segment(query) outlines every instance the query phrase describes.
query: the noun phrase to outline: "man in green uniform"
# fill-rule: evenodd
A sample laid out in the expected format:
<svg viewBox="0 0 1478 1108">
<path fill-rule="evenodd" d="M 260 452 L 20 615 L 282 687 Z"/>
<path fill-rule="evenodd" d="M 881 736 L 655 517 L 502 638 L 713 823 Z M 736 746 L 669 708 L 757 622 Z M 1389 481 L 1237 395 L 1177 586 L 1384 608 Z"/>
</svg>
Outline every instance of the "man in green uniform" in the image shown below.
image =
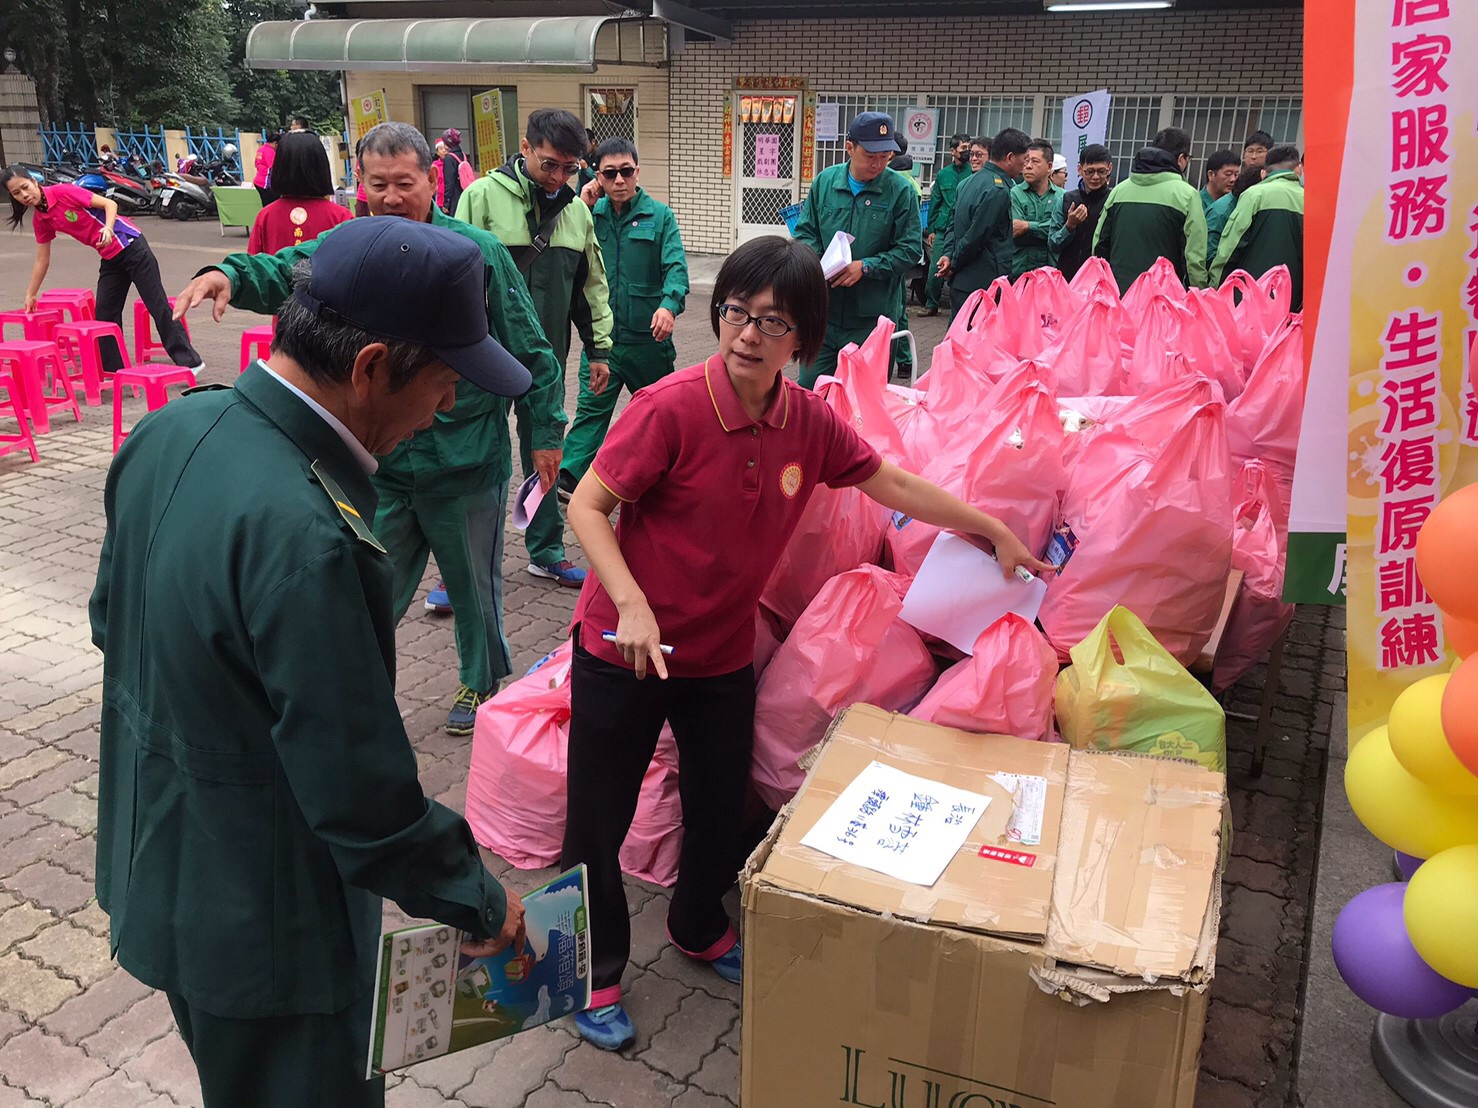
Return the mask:
<svg viewBox="0 0 1478 1108">
<path fill-rule="evenodd" d="M 1243 194 L 1224 231 L 1211 271 L 1212 287 L 1218 286 L 1227 273 L 1240 269 L 1257 279 L 1279 265 L 1287 265 L 1293 282 L 1290 311 L 1302 311 L 1304 188 L 1298 173 L 1300 157 L 1297 147 L 1282 143 L 1269 149 L 1263 171 L 1264 179 Z"/>
<path fill-rule="evenodd" d="M 614 321 L 608 386 L 598 392 L 591 388 L 588 358 L 581 353 L 580 390 L 575 419 L 567 435 L 559 482 L 560 496 L 567 500 L 588 468 L 606 434 L 622 387 L 633 393 L 674 371 L 676 355 L 672 337 L 676 316 L 683 312 L 689 283 L 685 252 L 673 212 L 641 190 L 638 151 L 630 140 L 619 137 L 604 140 L 594 154 L 598 177 L 580 193 L 591 210 L 605 269 Z"/>
<path fill-rule="evenodd" d="M 474 183 L 461 195 L 456 218 L 493 233 L 513 254 L 560 366 L 561 399 L 572 324 L 579 332 L 589 364 L 591 391 L 603 391 L 609 373 L 612 321 L 606 276 L 590 210 L 567 183 L 578 176 L 581 158 L 587 155 L 587 131 L 572 112 L 541 108 L 530 115 L 520 154 Z M 525 534 L 530 574 L 574 589 L 582 586 L 586 572 L 567 560 L 558 495 L 544 497 Z M 535 413 L 521 402 L 514 403 L 525 478 L 537 471 L 545 493 L 557 483 L 558 465 L 550 472 L 532 454 Z"/>
<path fill-rule="evenodd" d="M 1011 212 L 1011 188 L 1021 174 L 1030 138 L 1017 128 L 1005 128 L 988 142 L 989 158 L 959 189 L 954 220 L 941 250 L 936 272 L 951 279 L 952 320 L 974 290 L 989 287 L 997 278 L 1011 275 L 1015 253 Z M 972 147 L 987 145 L 983 137 L 973 141 Z"/>
<path fill-rule="evenodd" d="M 383 896 L 410 913 L 465 930 L 479 955 L 524 942 L 521 907 L 486 870 L 465 820 L 423 794 L 396 700 L 391 563 L 365 521 L 375 515 L 374 461 L 451 409 L 461 382 L 515 396 L 531 383 L 527 370 L 489 338 L 481 309 L 488 269 L 476 246 L 446 231 L 402 220 L 355 220 L 336 230 L 302 271 L 280 312 L 270 358 L 249 367 L 234 388 L 206 387 L 142 419 L 113 461 L 104 491 L 107 526 L 89 612 L 94 642 L 104 654 L 96 896 L 110 918 L 111 948 L 129 974 L 164 992 L 199 1072 L 205 1108 L 380 1108 L 385 1082 L 364 1080 Z"/>
<path fill-rule="evenodd" d="M 447 731 L 458 735 L 471 734 L 477 707 L 513 669 L 504 631 L 502 559 L 507 488 L 512 473 L 507 400 L 463 383 L 452 411 L 438 414 L 431 431 L 396 449 L 382 462 L 373 480 L 379 500 L 372 530 L 388 550 L 394 570 L 395 615 L 398 620 L 412 603 L 430 554 L 434 554 L 451 604 L 459 662 L 459 686 L 448 717 Z M 559 367 L 508 251 L 492 236 L 445 215 L 433 202 L 432 154 L 421 132 L 405 123 L 383 123 L 371 130 L 360 144 L 361 176 L 373 216 L 398 216 L 443 227 L 474 242 L 493 271 L 484 309 L 491 331 L 533 374 L 534 386 L 520 402 L 538 416 L 534 456 L 557 471 L 565 417 Z M 256 312 L 273 313 L 290 294 L 293 264 L 311 255 L 336 230 L 275 255 L 232 255 L 203 271 L 177 299 L 178 315 L 210 298 L 218 320 L 228 303 Z"/>
<path fill-rule="evenodd" d="M 902 283 L 922 255 L 922 226 L 918 194 L 900 174 L 887 172 L 889 162 L 898 152 L 892 118 L 884 113 L 862 112 L 852 121 L 845 146 L 847 162 L 825 168 L 817 175 L 804 201 L 794 237 L 821 256 L 839 231 L 854 236 L 850 248 L 853 261 L 830 279 L 828 327 L 817 359 L 801 369 L 800 382 L 810 388 L 821 375 L 834 373 L 837 352 L 849 343 L 862 343 L 873 331 L 880 316 L 893 318 L 900 309 Z"/>
<path fill-rule="evenodd" d="M 1022 169 L 1022 181 L 1011 188 L 1011 211 L 1015 249 L 1012 266 L 1012 278 L 1019 278 L 1032 269 L 1056 265 L 1056 250 L 1052 244 L 1052 236 L 1060 227 L 1063 219 L 1062 208 L 1063 191 L 1050 181 L 1055 153 L 1050 143 L 1038 140 L 1029 143 Z"/>
<path fill-rule="evenodd" d="M 952 222 L 959 185 L 973 173 L 970 161 L 971 137 L 963 132 L 951 136 L 947 147 L 952 158 L 936 175 L 930 192 L 928 218 L 925 228 L 926 264 L 928 275 L 925 287 L 925 304 L 922 314 L 926 316 L 936 316 L 939 310 L 939 295 L 944 280 L 935 272 L 934 261 Z"/>
<path fill-rule="evenodd" d="M 1188 287 L 1205 287 L 1207 283 L 1206 253 L 1207 221 L 1199 192 L 1185 178 L 1191 144 L 1190 134 L 1179 128 L 1165 128 L 1156 135 L 1150 147 L 1139 150 L 1131 164 L 1131 177 L 1114 187 L 1104 207 L 1095 236 L 1094 253 L 1108 260 L 1122 295 L 1163 256 L 1172 263 L 1181 282 Z"/>
<path fill-rule="evenodd" d="M 1230 193 L 1236 182 L 1240 169 L 1240 156 L 1234 151 L 1225 149 L 1214 152 L 1208 157 L 1205 168 L 1205 183 L 1200 192 L 1204 211 L 1209 213 L 1214 204 Z"/>
</svg>

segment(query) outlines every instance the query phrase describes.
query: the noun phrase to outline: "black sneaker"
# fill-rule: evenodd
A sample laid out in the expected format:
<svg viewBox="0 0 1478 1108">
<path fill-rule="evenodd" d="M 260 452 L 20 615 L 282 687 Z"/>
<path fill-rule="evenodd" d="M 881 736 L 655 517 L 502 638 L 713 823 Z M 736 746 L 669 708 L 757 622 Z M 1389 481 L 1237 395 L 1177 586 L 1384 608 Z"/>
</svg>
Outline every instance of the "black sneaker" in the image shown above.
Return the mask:
<svg viewBox="0 0 1478 1108">
<path fill-rule="evenodd" d="M 490 698 L 491 693 L 479 693 L 465 685 L 460 685 L 454 697 L 453 704 L 446 721 L 445 730 L 448 734 L 459 736 L 470 735 L 474 731 L 476 712 L 479 705 Z"/>
<path fill-rule="evenodd" d="M 557 494 L 561 502 L 569 503 L 578 482 L 571 474 L 561 470 L 556 483 Z"/>
</svg>

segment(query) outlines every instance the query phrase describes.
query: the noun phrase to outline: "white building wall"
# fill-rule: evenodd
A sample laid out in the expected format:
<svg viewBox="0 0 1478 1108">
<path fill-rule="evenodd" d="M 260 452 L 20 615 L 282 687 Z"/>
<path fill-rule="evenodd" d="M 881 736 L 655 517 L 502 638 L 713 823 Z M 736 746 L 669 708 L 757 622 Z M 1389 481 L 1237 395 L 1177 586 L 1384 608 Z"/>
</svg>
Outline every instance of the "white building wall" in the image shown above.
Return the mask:
<svg viewBox="0 0 1478 1108">
<path fill-rule="evenodd" d="M 668 192 L 687 248 L 694 252 L 726 253 L 735 243 L 733 183 L 722 176 L 724 94 L 739 76 L 803 76 L 809 91 L 887 94 L 968 93 L 999 95 L 1061 94 L 1106 87 L 1115 93 L 1292 96 L 1302 95 L 1303 19 L 1298 9 L 1241 12 L 1057 15 L 878 21 L 766 21 L 736 24 L 733 43 L 690 43 L 672 62 L 669 102 L 673 163 Z"/>
</svg>

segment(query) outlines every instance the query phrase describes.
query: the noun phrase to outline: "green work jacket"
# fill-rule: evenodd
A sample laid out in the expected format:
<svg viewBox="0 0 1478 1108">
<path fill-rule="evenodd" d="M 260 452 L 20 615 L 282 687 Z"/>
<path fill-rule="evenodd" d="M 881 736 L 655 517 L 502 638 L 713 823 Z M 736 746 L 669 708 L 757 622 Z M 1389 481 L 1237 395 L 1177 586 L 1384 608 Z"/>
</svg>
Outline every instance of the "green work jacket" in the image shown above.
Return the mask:
<svg viewBox="0 0 1478 1108">
<path fill-rule="evenodd" d="M 950 280 L 955 295 L 967 295 L 974 290 L 987 287 L 999 277 L 1012 275 L 1015 250 L 1011 212 L 1011 190 L 1016 182 L 994 163 L 988 161 L 982 169 L 963 182 L 957 194 L 956 210 L 943 247 L 935 250 L 937 255 L 949 257 L 952 269 Z"/>
<path fill-rule="evenodd" d="M 827 167 L 817 175 L 804 202 L 794 237 L 821 256 L 839 230 L 855 236 L 850 250 L 854 261 L 864 261 L 866 273 L 854 286 L 829 290 L 829 324 L 846 328 L 872 327 L 879 316 L 896 317 L 907 272 L 920 261 L 923 251 L 919 196 L 900 173 L 884 171 L 853 195 L 848 184 L 848 163 Z"/>
<path fill-rule="evenodd" d="M 1174 156 L 1156 148 L 1145 148 L 1135 157 L 1130 178 L 1113 187 L 1095 231 L 1094 253 L 1108 260 L 1122 294 L 1162 256 L 1172 263 L 1182 283 L 1189 287 L 1206 287 L 1208 279 L 1206 261 L 1207 222 L 1199 192 L 1182 177 Z"/>
<path fill-rule="evenodd" d="M 381 896 L 413 916 L 432 918 L 484 938 L 500 929 L 506 907 L 503 890 L 484 867 L 465 819 L 424 796 L 396 698 L 391 564 L 367 526 L 377 504 L 370 481 L 344 440 L 298 396 L 256 363 L 230 388 L 201 389 L 145 417 L 128 437 L 108 472 L 104 496 L 106 530 L 89 611 L 93 641 L 103 652 L 96 885 L 119 963 L 143 983 L 177 993 L 210 1014 L 243 1019 L 339 1011 L 364 997 L 371 984 L 381 926 Z"/>
<path fill-rule="evenodd" d="M 958 191 L 961 184 L 971 176 L 973 172 L 968 162 L 962 168 L 951 161 L 936 174 L 930 193 L 928 221 L 924 233 L 939 235 L 948 229 L 954 213 Z"/>
<path fill-rule="evenodd" d="M 512 478 L 512 457 L 508 421 L 509 401 L 484 391 L 465 381 L 458 381 L 453 409 L 436 415 L 431 432 L 417 435 L 381 460 L 375 481 L 383 486 L 424 489 L 452 497 L 492 489 Z M 533 449 L 560 449 L 566 422 L 561 369 L 510 254 L 494 236 L 446 215 L 432 204 L 430 222 L 468 238 L 478 246 L 490 268 L 487 300 L 489 333 L 532 373 L 533 383 L 525 399 L 534 413 Z M 329 231 L 317 238 L 272 254 L 232 254 L 218 266 L 232 280 L 232 305 L 263 314 L 274 313 L 291 293 L 293 264 L 312 255 Z"/>
<path fill-rule="evenodd" d="M 1291 311 L 1302 311 L 1304 191 L 1302 181 L 1292 171 L 1280 171 L 1270 175 L 1244 192 L 1225 226 L 1212 268 L 1212 282 L 1218 285 L 1227 273 L 1241 268 L 1257 279 L 1280 264 L 1288 266 L 1293 285 Z"/>
<path fill-rule="evenodd" d="M 1024 220 L 1030 225 L 1023 235 L 1015 237 L 1015 250 L 1012 267 L 1013 276 L 1018 277 L 1031 270 L 1056 264 L 1058 250 L 1052 245 L 1052 235 L 1065 223 L 1062 208 L 1063 190 L 1049 182 L 1046 192 L 1039 195 L 1024 181 L 1011 188 L 1011 216 L 1013 220 Z"/>
<path fill-rule="evenodd" d="M 590 361 L 605 361 L 610 353 L 612 318 L 604 266 L 590 208 L 576 197 L 566 203 L 548 236 L 548 247 L 522 272 L 544 330 L 562 367 L 568 358 L 572 323 L 578 332 Z M 522 156 L 477 179 L 463 194 L 457 206 L 456 218 L 491 233 L 517 257 L 532 242 L 540 224 L 535 196 L 543 191 L 525 174 Z"/>
<path fill-rule="evenodd" d="M 614 342 L 622 344 L 652 344 L 651 319 L 658 308 L 667 308 L 675 317 L 683 313 L 689 282 L 685 252 L 673 211 L 638 188 L 625 209 L 617 213 L 609 198 L 603 196 L 593 207 L 593 221 L 605 268 L 606 282 L 611 294 Z"/>
</svg>

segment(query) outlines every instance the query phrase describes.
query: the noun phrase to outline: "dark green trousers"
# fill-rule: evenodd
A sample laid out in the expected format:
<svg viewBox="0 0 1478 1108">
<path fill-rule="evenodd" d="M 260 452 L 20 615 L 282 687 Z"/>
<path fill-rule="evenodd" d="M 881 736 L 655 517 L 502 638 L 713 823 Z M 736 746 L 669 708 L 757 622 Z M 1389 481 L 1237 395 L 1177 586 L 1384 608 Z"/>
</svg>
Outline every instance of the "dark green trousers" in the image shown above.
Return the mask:
<svg viewBox="0 0 1478 1108">
<path fill-rule="evenodd" d="M 385 1079 L 365 1080 L 371 1018 L 370 999 L 331 1015 L 304 1015 L 257 1019 L 230 1019 L 203 1012 L 176 993 L 165 992 L 176 1022 L 199 1072 L 204 1108 L 384 1108 Z"/>
<path fill-rule="evenodd" d="M 945 287 L 945 279 L 937 275 L 935 270 L 937 262 L 937 249 L 926 249 L 926 273 L 928 274 L 925 287 L 925 307 L 936 310 L 939 306 L 940 291 Z M 936 247 L 942 245 L 943 239 L 943 232 L 938 232 L 936 236 L 935 243 Z"/>
<path fill-rule="evenodd" d="M 632 393 L 670 374 L 675 367 L 676 354 L 671 338 L 661 343 L 614 344 L 609 362 L 610 380 L 606 389 L 598 396 L 590 391 L 589 361 L 582 351 L 579 373 L 580 388 L 575 419 L 565 438 L 562 469 L 578 483 L 588 469 L 605 437 L 622 389 Z"/>
<path fill-rule="evenodd" d="M 525 532 L 525 543 L 531 563 L 542 566 L 552 566 L 565 560 L 564 524 L 559 497 L 552 494 L 544 497 Z M 514 402 L 520 461 L 524 480 L 536 472 L 532 459 L 531 420 L 521 399 Z M 565 379 L 561 371 L 561 396 Z"/>
</svg>

